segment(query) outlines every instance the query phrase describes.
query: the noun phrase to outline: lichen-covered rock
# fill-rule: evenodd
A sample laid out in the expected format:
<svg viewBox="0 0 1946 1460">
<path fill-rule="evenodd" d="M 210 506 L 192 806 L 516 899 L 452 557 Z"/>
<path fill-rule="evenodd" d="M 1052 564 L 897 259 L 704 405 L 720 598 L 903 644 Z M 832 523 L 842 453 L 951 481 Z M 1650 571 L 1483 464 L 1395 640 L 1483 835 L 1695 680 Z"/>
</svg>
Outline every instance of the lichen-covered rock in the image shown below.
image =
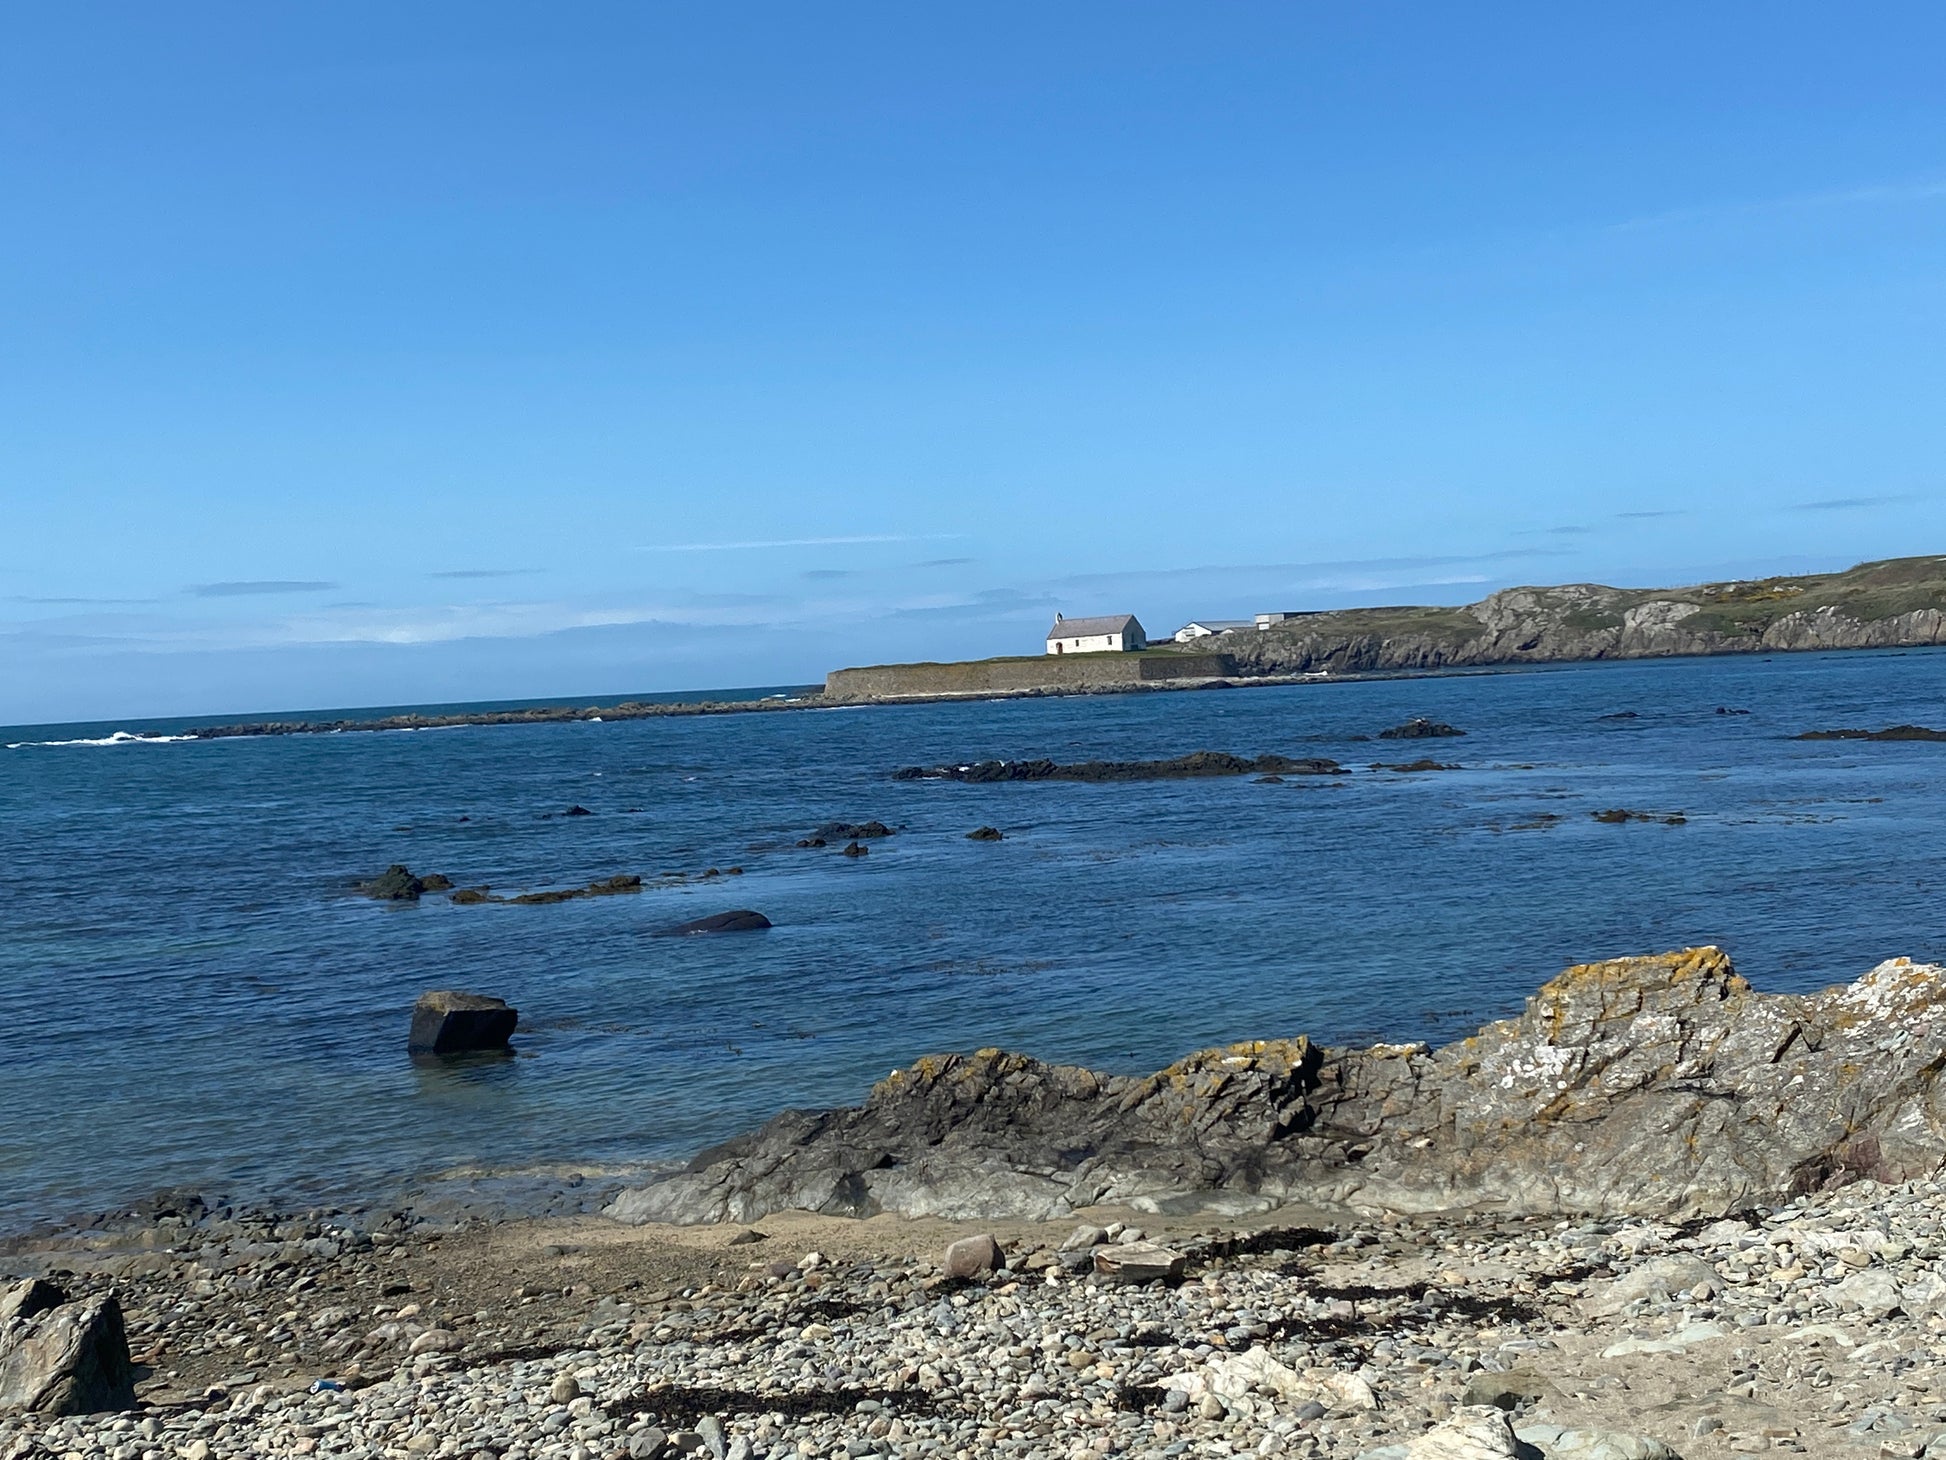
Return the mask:
<svg viewBox="0 0 1946 1460">
<path fill-rule="evenodd" d="M 1714 947 L 1572 967 L 1543 987 L 1522 1014 L 1437 1051 L 1416 1045 L 1327 1050 L 1298 1037 L 1203 1051 L 1145 1079 L 1110 1075 L 994 1050 L 924 1059 L 880 1082 L 858 1109 L 785 1113 L 757 1131 L 700 1154 L 683 1173 L 623 1195 L 609 1210 L 622 1220 L 750 1221 L 782 1208 L 864 1216 L 883 1211 L 967 1219 L 1059 1216 L 1099 1202 L 1156 1211 L 1253 1211 L 1292 1199 L 1416 1212 L 1475 1206 L 1522 1212 L 1713 1214 L 1866 1176 L 1895 1182 L 1938 1170 L 1946 1159 L 1946 970 L 1897 959 L 1851 984 L 1808 995 L 1758 995 Z"/>
</svg>

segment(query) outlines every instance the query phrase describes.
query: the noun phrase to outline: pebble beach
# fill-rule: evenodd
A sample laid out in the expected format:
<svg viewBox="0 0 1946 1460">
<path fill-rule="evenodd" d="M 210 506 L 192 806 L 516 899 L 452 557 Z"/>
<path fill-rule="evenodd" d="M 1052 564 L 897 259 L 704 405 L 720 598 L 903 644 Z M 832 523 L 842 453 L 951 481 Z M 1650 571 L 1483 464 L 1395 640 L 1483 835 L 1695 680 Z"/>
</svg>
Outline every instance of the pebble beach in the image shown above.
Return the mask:
<svg viewBox="0 0 1946 1460">
<path fill-rule="evenodd" d="M 52 1280 L 74 1297 L 113 1291 L 125 1312 L 141 1403 L 130 1413 L 0 1419 L 0 1456 L 162 1460 L 294 1456 L 539 1460 L 887 1456 L 1052 1460 L 1240 1454 L 1410 1460 L 1490 1454 L 1630 1460 L 1760 1453 L 1913 1458 L 1945 1447 L 1946 1191 L 1933 1182 L 1891 1187 L 1864 1182 L 1810 1199 L 1710 1222 L 1370 1218 L 1286 1211 L 1242 1227 L 1103 1211 L 1080 1223 L 981 1226 L 884 1218 L 855 1222 L 785 1214 L 757 1227 L 623 1228 L 589 1215 L 510 1223 L 348 1213 L 283 1214 L 185 1210 L 10 1241 L 0 1271 Z M 1160 1251 L 1181 1259 L 1174 1276 L 1119 1282 L 1116 1255 Z M 989 1236 L 1001 1266 L 958 1276 L 946 1259 Z"/>
</svg>

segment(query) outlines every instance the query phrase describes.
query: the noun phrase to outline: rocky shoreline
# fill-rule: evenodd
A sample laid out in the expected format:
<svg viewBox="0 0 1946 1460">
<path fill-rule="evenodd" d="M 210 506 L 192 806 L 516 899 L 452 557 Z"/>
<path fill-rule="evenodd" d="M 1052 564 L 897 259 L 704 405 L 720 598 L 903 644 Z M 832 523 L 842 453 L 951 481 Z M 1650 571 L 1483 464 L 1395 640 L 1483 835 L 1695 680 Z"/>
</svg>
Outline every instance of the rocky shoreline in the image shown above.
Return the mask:
<svg viewBox="0 0 1946 1460">
<path fill-rule="evenodd" d="M 1717 1216 L 1867 1176 L 1896 1183 L 1946 1167 L 1946 970 L 1895 958 L 1849 984 L 1806 995 L 1758 994 L 1717 948 L 1701 948 L 1571 967 L 1534 994 L 1523 1013 L 1447 1046 L 1322 1047 L 1300 1036 L 1204 1050 L 1148 1077 L 1111 1075 L 992 1049 L 925 1059 L 880 1081 L 858 1108 L 784 1112 L 761 1129 L 699 1154 L 686 1170 L 624 1194 L 607 1210 L 619 1220 L 689 1223 L 757 1220 L 782 1209 L 841 1215 L 1056 1218 L 1102 1203 L 1158 1213 L 1263 1211 L 1291 1202 L 1420 1213 L 1472 1209 L 1543 1215 Z"/>
<path fill-rule="evenodd" d="M 1893 959 L 1851 984 L 1800 997 L 1756 994 L 1712 948 L 1574 967 L 1536 993 L 1525 1013 L 1451 1046 L 1326 1049 L 1297 1038 L 1205 1051 L 1149 1078 L 1107 1076 L 990 1051 L 921 1062 L 888 1078 L 855 1110 L 789 1114 L 645 1187 L 594 1181 L 559 1216 L 509 1219 L 432 1202 L 390 1209 L 246 1210 L 176 1195 L 83 1225 L 0 1240 L 0 1368 L 0 1448 L 0 1460 L 226 1460 L 265 1456 L 585 1460 L 899 1455 L 917 1460 L 1250 1454 L 1412 1460 L 1691 1460 L 1772 1450 L 1908 1460 L 1946 1448 L 1946 1142 L 1941 969 Z M 133 1394 L 60 1382 L 122 1352 Z M 49 1334 L 97 1328 L 98 1349 L 63 1358 Z"/>
</svg>

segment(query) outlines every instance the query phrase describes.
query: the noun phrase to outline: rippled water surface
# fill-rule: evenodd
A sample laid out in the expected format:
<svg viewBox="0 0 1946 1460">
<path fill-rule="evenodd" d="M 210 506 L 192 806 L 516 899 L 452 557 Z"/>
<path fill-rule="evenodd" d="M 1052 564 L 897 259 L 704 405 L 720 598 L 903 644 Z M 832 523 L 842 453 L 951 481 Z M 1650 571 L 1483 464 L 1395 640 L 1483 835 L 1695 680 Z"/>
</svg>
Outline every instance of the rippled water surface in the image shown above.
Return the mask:
<svg viewBox="0 0 1946 1460">
<path fill-rule="evenodd" d="M 793 1104 L 850 1102 L 890 1067 L 930 1051 L 993 1045 L 1124 1070 L 1151 1069 L 1205 1043 L 1304 1031 L 1324 1040 L 1442 1038 L 1508 1012 L 1565 963 L 1700 942 L 1721 943 L 1760 988 L 1791 991 L 1851 977 L 1894 953 L 1945 959 L 1946 744 L 1794 743 L 1797 730 L 1946 719 L 1946 654 L 1918 652 L 1689 661 L 1250 690 L 167 744 L 18 745 L 0 758 L 0 1222 L 66 1212 L 185 1182 L 241 1195 L 380 1190 L 405 1176 L 467 1162 L 627 1161 L 685 1154 Z M 1335 756 L 1357 773 L 1267 786 L 1249 778 L 1113 785 L 892 782 L 897 766 L 984 757 L 1155 758 L 1200 749 Z M 378 905 L 348 890 L 394 861 L 509 892 L 739 864 L 742 877 L 551 906 Z M 500 993 L 522 1010 L 518 1059 L 452 1067 L 415 1066 L 402 1047 L 411 1000 L 435 986 Z M 901 829 L 858 861 L 792 846 L 822 821 L 877 817 Z M 771 932 L 691 941 L 647 936 L 666 924 L 740 905 L 767 913 Z M 1465 739 L 1398 743 L 1359 739 L 1417 713 L 1465 727 Z M 1686 825 L 1595 823 L 1589 812 L 1615 806 L 1686 814 Z M 110 725 L 0 731 L 8 743 L 107 737 Z M 1424 753 L 1463 769 L 1406 776 L 1365 767 Z M 983 822 L 1006 829 L 1002 844 L 964 840 Z"/>
</svg>

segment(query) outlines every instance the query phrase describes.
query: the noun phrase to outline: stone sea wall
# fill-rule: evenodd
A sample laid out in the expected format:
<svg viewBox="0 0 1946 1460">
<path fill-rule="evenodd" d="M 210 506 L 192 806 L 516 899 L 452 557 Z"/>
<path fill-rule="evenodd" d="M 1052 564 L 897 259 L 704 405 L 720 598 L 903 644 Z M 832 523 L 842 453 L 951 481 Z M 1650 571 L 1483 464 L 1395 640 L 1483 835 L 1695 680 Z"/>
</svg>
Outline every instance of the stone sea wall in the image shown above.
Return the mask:
<svg viewBox="0 0 1946 1460">
<path fill-rule="evenodd" d="M 961 662 L 914 663 L 839 669 L 826 676 L 825 699 L 837 701 L 861 701 L 887 698 L 1113 690 L 1144 685 L 1224 677 L 1234 671 L 1234 662 L 1224 654 L 1098 654 L 1025 656 Z"/>
</svg>

